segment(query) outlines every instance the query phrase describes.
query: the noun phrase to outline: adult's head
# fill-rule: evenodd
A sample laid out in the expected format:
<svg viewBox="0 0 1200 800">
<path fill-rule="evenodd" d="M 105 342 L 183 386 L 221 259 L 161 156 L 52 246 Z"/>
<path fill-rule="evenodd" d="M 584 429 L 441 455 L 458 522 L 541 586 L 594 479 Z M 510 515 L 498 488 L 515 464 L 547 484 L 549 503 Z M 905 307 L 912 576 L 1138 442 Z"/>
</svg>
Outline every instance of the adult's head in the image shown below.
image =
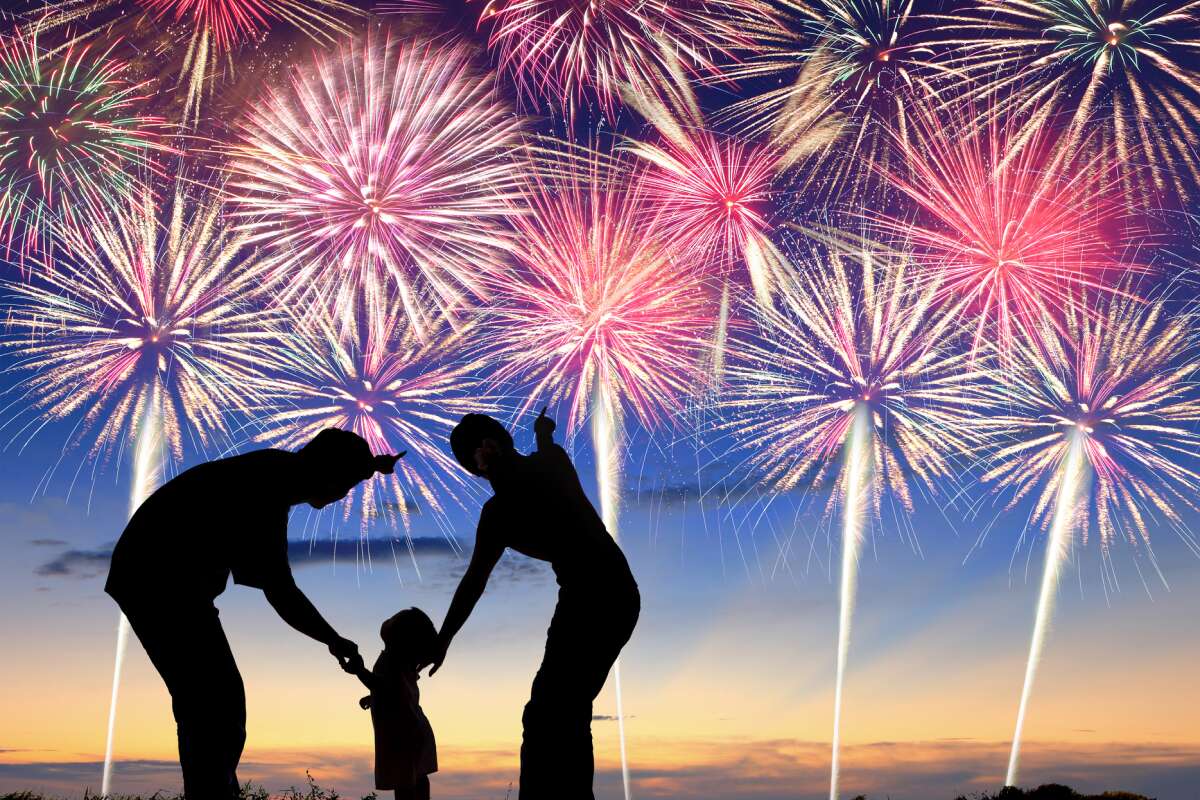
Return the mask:
<svg viewBox="0 0 1200 800">
<path fill-rule="evenodd" d="M 482 414 L 466 414 L 451 432 L 450 439 L 451 448 L 458 462 L 470 472 L 476 475 L 490 478 L 495 477 L 496 471 L 515 451 L 512 437 L 500 422 L 492 417 Z"/>
<path fill-rule="evenodd" d="M 345 497 L 354 486 L 377 473 L 391 474 L 402 453 L 397 455 L 373 455 L 367 442 L 360 436 L 350 431 L 330 428 L 323 430 L 299 451 L 301 500 L 318 509 Z"/>
</svg>

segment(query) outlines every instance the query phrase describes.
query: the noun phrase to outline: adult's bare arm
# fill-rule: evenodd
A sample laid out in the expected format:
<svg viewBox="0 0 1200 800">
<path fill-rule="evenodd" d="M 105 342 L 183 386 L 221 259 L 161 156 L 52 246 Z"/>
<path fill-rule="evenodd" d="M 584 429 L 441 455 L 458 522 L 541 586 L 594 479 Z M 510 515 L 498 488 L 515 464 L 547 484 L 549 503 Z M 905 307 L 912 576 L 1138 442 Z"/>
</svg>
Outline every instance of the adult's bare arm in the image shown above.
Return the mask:
<svg viewBox="0 0 1200 800">
<path fill-rule="evenodd" d="M 489 576 L 502 555 L 504 550 L 496 531 L 492 529 L 485 513 L 481 519 L 471 560 L 455 592 L 439 633 L 435 649 L 430 662 L 432 675 L 440 668 L 450 644 L 455 636 L 469 617 L 485 589 Z"/>
<path fill-rule="evenodd" d="M 292 579 L 278 581 L 266 587 L 264 593 L 268 601 L 283 620 L 296 630 L 326 645 L 345 671 L 353 673 L 363 664 L 355 643 L 340 636 L 324 618 Z"/>
</svg>

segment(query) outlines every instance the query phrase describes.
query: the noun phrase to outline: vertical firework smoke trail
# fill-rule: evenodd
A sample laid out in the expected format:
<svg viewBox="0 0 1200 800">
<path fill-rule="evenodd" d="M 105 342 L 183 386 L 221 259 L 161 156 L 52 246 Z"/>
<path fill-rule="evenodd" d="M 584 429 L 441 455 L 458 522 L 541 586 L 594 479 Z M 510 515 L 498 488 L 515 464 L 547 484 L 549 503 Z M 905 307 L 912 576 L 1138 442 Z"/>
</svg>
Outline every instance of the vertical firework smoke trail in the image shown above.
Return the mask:
<svg viewBox="0 0 1200 800">
<path fill-rule="evenodd" d="M 649 221 L 654 213 L 635 184 L 630 184 L 623 166 L 593 157 L 584 163 L 574 159 L 531 175 L 525 192 L 531 213 L 513 218 L 521 245 L 515 250 L 519 264 L 512 276 L 497 288 L 497 303 L 490 314 L 505 334 L 487 356 L 497 364 L 493 380 L 528 385 L 528 397 L 520 411 L 547 399 L 568 404 L 567 430 L 574 434 L 590 416 L 603 520 L 614 538 L 618 532 L 623 429 L 626 415 L 652 427 L 693 387 L 703 381 L 702 362 L 710 347 L 706 341 L 714 321 L 712 302 L 702 276 L 679 259 Z M 623 705 L 617 677 L 624 790 L 629 797 L 628 761 L 625 755 Z"/>
<path fill-rule="evenodd" d="M 522 96 L 533 103 L 546 100 L 562 108 L 571 119 L 581 104 L 595 98 L 604 112 L 614 115 L 621 84 L 656 70 L 667 50 L 684 55 L 686 68 L 694 74 L 716 75 L 719 65 L 734 58 L 745 42 L 740 30 L 747 20 L 765 16 L 763 4 L 754 0 L 612 0 L 600 3 L 571 0 L 487 0 L 478 23 L 489 30 L 489 45 L 496 53 L 500 68 L 512 76 Z"/>
<path fill-rule="evenodd" d="M 833 488 L 825 514 L 841 512 L 843 533 L 833 746 L 830 793 L 836 799 L 840 775 L 841 708 L 857 587 L 858 561 L 870 509 L 877 520 L 886 494 L 906 511 L 913 512 L 912 483 L 933 494 L 940 484 L 957 482 L 956 465 L 970 457 L 983 438 L 979 423 L 992 404 L 983 389 L 991 377 L 986 362 L 972 359 L 960 346 L 959 329 L 950 318 L 934 313 L 937 287 L 914 281 L 905 256 L 872 251 L 865 242 L 854 248 L 833 243 L 802 269 L 791 269 L 792 281 L 773 307 L 753 306 L 760 330 L 756 340 L 740 343 L 726 369 L 730 390 L 722 402 L 729 418 L 725 424 L 747 454 L 743 464 L 752 480 L 776 492 L 786 492 L 804 483 L 819 486 L 831 477 Z"/>
<path fill-rule="evenodd" d="M 1186 200 L 1200 190 L 1200 167 L 1195 155 L 1197 142 L 1193 121 L 1200 112 L 1200 65 L 1195 44 L 1200 34 L 1200 16 L 1191 0 L 1031 0 L 1017 4 L 996 0 L 976 0 L 968 9 L 942 17 L 943 45 L 951 51 L 942 61 L 970 78 L 969 96 L 991 103 L 1006 113 L 1023 116 L 1029 130 L 1066 122 L 1066 147 L 1080 151 L 1066 154 L 1073 168 L 1082 168 L 1098 153 L 1115 152 L 1117 161 L 1101 164 L 1118 170 L 1127 191 L 1169 188 Z"/>
<path fill-rule="evenodd" d="M 167 28 L 173 58 L 165 59 L 170 65 L 163 73 L 175 78 L 183 92 L 182 120 L 193 125 L 198 121 L 204 95 L 214 87 L 222 69 L 231 73 L 236 62 L 235 53 L 244 46 L 261 42 L 274 27 L 283 24 L 318 43 L 329 44 L 352 29 L 348 21 L 363 15 L 360 10 L 340 0 L 138 0 L 60 0 L 48 3 L 40 13 L 37 25 L 48 28 L 77 27 L 87 35 L 107 33 L 116 28 L 135 38 L 144 37 L 148 30 L 161 25 Z"/>
<path fill-rule="evenodd" d="M 20 392 L 38 414 L 16 434 L 40 430 L 42 421 L 83 415 L 70 444 L 87 446 L 89 458 L 101 458 L 120 451 L 130 439 L 136 441 L 131 507 L 154 487 L 161 452 L 182 459 L 185 438 L 204 446 L 228 427 L 229 415 L 246 410 L 250 389 L 273 362 L 270 345 L 274 313 L 261 310 L 254 258 L 244 250 L 245 241 L 221 228 L 217 201 L 191 202 L 179 188 L 169 206 L 146 194 L 103 212 L 80 225 L 55 228 L 59 255 L 54 267 L 26 282 L 4 281 L 10 300 L 6 334 L 0 344 L 17 357 L 14 368 L 24 374 Z M 104 770 L 106 787 L 111 774 L 115 704 L 128 628 L 120 623 Z"/>
<path fill-rule="evenodd" d="M 1105 227 L 1118 227 L 1121 208 L 1107 199 L 1101 169 L 1064 170 L 1056 154 L 1058 140 L 1050 128 L 1030 130 L 994 118 L 980 129 L 970 122 L 976 115 L 969 104 L 959 110 L 960 124 L 946 124 L 944 112 L 925 106 L 910 115 L 908 130 L 893 134 L 905 166 L 887 174 L 888 181 L 922 213 L 916 220 L 878 215 L 868 219 L 886 235 L 913 249 L 926 280 L 939 285 L 938 302 L 948 304 L 952 314 L 974 326 L 974 347 L 979 348 L 990 336 L 999 339 L 1002 354 L 1008 354 L 1017 339 L 1039 338 L 1046 330 L 1061 329 L 1062 308 L 1083 312 L 1082 289 L 1106 294 L 1117 271 L 1136 272 L 1142 268 L 1119 261 L 1120 251 L 1103 237 Z M 1043 324 L 1047 318 L 1056 321 L 1049 329 Z"/>
<path fill-rule="evenodd" d="M 1025 344 L 1006 367 L 1007 379 L 996 389 L 1007 413 L 987 422 L 1012 441 L 996 450 L 993 464 L 982 479 L 1011 494 L 1010 509 L 1027 496 L 1033 498 L 1032 524 L 1050 531 L 1045 564 L 1007 780 L 1016 782 L 1022 729 L 1027 719 L 1032 688 L 1046 640 L 1060 571 L 1075 539 L 1086 545 L 1091 529 L 1097 530 L 1104 563 L 1109 565 L 1111 544 L 1119 537 L 1143 551 L 1157 572 L 1147 521 L 1156 515 L 1166 521 L 1195 553 L 1200 550 L 1178 511 L 1197 508 L 1194 498 L 1200 489 L 1200 475 L 1194 467 L 1200 444 L 1194 425 L 1200 420 L 1200 394 L 1193 379 L 1200 368 L 1200 350 L 1194 337 L 1191 315 L 1168 316 L 1163 301 L 1144 301 L 1117 295 L 1106 298 L 1092 313 L 1067 312 L 1065 333 L 1043 337 L 1038 349 Z"/>
<path fill-rule="evenodd" d="M 846 486 L 843 507 L 841 579 L 839 594 L 839 616 L 836 664 L 834 721 L 832 738 L 830 800 L 837 800 L 840 780 L 840 741 L 844 683 L 851 638 L 851 629 L 857 592 L 858 566 L 865 530 L 867 498 L 870 481 L 870 409 L 866 404 L 856 403 L 845 449 L 845 466 Z"/>
<path fill-rule="evenodd" d="M 1055 510 L 1046 546 L 1045 561 L 1037 608 L 1005 781 L 1005 786 L 1016 786 L 1021 738 L 1032 689 L 1048 633 L 1061 571 L 1070 550 L 1073 529 L 1079 517 L 1078 499 L 1086 477 L 1086 463 L 1083 456 L 1083 444 L 1077 431 L 1068 434 L 1067 452 L 1061 467 L 1058 493 L 1055 499 Z"/>
<path fill-rule="evenodd" d="M 597 481 L 601 502 L 601 515 L 606 528 L 615 539 L 619 539 L 621 460 L 621 434 L 622 429 L 620 404 L 607 386 L 597 383 L 594 392 L 591 421 L 591 433 L 596 459 Z M 623 790 L 626 800 L 632 797 L 628 762 L 621 681 L 620 662 L 619 656 L 613 667 L 614 686 Z"/>
<path fill-rule="evenodd" d="M 765 20 L 748 19 L 743 27 L 750 42 L 746 57 L 722 71 L 723 76 L 740 82 L 777 86 L 731 104 L 721 115 L 750 136 L 766 136 L 809 205 L 815 197 L 847 203 L 859 198 L 878 168 L 889 163 L 891 152 L 888 130 L 904 126 L 911 103 L 941 96 L 954 73 L 937 59 L 921 16 L 913 13 L 913 0 L 779 0 Z"/>
<path fill-rule="evenodd" d="M 374 453 L 408 452 L 411 456 L 398 462 L 394 474 L 385 477 L 382 496 L 373 480 L 354 492 L 342 507 L 347 516 L 358 499 L 364 533 L 371 519 L 383 518 L 403 525 L 411 557 L 410 517 L 419 512 L 434 520 L 454 545 L 446 515 L 446 501 L 471 491 L 460 467 L 445 451 L 444 443 L 456 421 L 469 411 L 497 411 L 497 403 L 485 393 L 475 377 L 482 364 L 457 357 L 476 332 L 469 323 L 453 330 L 444 322 L 422 339 L 401 307 L 395 305 L 372 326 L 362 325 L 349 337 L 330 316 L 291 321 L 281 338 L 281 366 L 265 381 L 261 391 L 262 404 L 251 409 L 258 440 L 289 448 L 299 448 L 328 426 L 351 430 L 365 438 Z"/>
<path fill-rule="evenodd" d="M 54 53 L 41 45 L 39 27 L 0 34 L 0 237 L 9 256 L 16 250 L 20 264 L 31 258 L 46 260 L 53 249 L 52 229 L 61 221 L 76 225 L 83 209 L 120 201 L 137 192 L 137 182 L 130 177 L 141 171 L 156 170 L 153 155 L 171 150 L 165 142 L 167 127 L 162 119 L 144 112 L 150 82 L 134 80 L 129 65 L 111 54 L 118 45 L 92 46 L 73 39 Z"/>
<path fill-rule="evenodd" d="M 468 49 L 421 40 L 401 42 L 372 31 L 333 54 L 318 56 L 312 67 L 296 67 L 289 88 L 270 90 L 240 124 L 240 142 L 228 146 L 230 180 L 227 190 L 233 217 L 252 242 L 268 250 L 268 272 L 284 302 L 296 300 L 340 310 L 342 326 L 353 327 L 355 312 L 388 314 L 390 297 L 397 293 L 419 334 L 434 324 L 425 299 L 447 317 L 487 294 L 488 279 L 501 271 L 512 245 L 505 218 L 520 211 L 515 181 L 522 168 L 520 123 L 494 89 L 493 80 L 476 74 Z"/>
<path fill-rule="evenodd" d="M 128 511 L 130 518 L 160 482 L 163 458 L 157 410 L 160 398 L 152 395 L 146 411 L 137 424 L 133 471 Z M 106 743 L 102 774 L 101 797 L 110 796 L 119 690 L 130 629 L 129 622 L 123 613 L 119 613 L 110 704 L 106 733 Z"/>
</svg>

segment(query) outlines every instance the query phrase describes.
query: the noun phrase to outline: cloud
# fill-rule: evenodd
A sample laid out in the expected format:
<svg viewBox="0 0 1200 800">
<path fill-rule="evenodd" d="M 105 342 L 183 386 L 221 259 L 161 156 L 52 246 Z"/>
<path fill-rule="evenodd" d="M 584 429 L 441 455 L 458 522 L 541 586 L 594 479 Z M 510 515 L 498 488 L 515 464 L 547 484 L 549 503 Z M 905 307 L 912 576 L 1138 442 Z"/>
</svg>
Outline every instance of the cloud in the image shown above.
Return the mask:
<svg viewBox="0 0 1200 800">
<path fill-rule="evenodd" d="M 37 538 L 28 541 L 29 545 L 40 546 L 63 546 L 69 544 L 66 540 L 51 538 Z"/>
<path fill-rule="evenodd" d="M 630 742 L 634 794 L 646 800 L 823 800 L 828 797 L 828 742 L 789 740 L 664 740 L 636 736 Z M 876 742 L 843 748 L 842 796 L 866 795 L 894 800 L 944 800 L 999 788 L 1008 754 L 1007 742 Z M 1085 792 L 1123 789 L 1166 800 L 1194 797 L 1200 778 L 1200 747 L 1162 744 L 1026 742 L 1022 783 L 1031 786 L 1058 781 Z M 239 769 L 239 777 L 275 791 L 290 785 L 303 785 L 306 769 L 325 788 L 335 788 L 348 798 L 364 795 L 373 783 L 369 748 L 348 750 L 250 751 Z M 436 796 L 443 800 L 502 800 L 517 783 L 519 760 L 516 749 L 486 750 L 440 746 L 440 771 L 434 778 Z M 76 797 L 99 781 L 101 765 L 99 761 L 0 763 L 0 792 L 30 787 Z M 179 785 L 178 765 L 172 760 L 118 761 L 115 782 L 121 791 L 175 791 Z M 617 798 L 621 793 L 621 770 L 612 760 L 601 760 L 596 773 L 596 796 Z"/>
<path fill-rule="evenodd" d="M 43 577 L 66 577 L 91 578 L 106 573 L 112 554 L 112 545 L 95 549 L 73 549 L 65 551 L 58 556 L 34 569 L 36 574 Z"/>
<path fill-rule="evenodd" d="M 342 539 L 325 538 L 288 541 L 288 556 L 293 568 L 353 557 L 358 553 L 391 553 L 394 548 L 397 553 L 407 554 L 409 545 L 406 540 L 383 537 L 372 537 L 365 539 L 351 537 Z M 443 537 L 414 537 L 411 541 L 413 552 L 418 556 L 453 556 L 461 551 L 461 546 Z"/>
<path fill-rule="evenodd" d="M 395 557 L 400 568 L 404 569 L 410 557 L 407 542 L 401 538 L 371 537 L 364 539 L 350 537 L 345 539 L 289 540 L 289 559 L 294 569 L 325 564 L 348 562 L 352 566 L 365 563 L 368 557 L 373 561 Z M 443 537 L 413 537 L 413 551 L 422 572 L 422 587 L 439 591 L 457 583 L 469 564 L 471 551 L 462 540 L 451 541 Z M 552 575 L 549 565 L 508 550 L 493 570 L 488 585 L 503 583 L 525 583 L 540 584 L 546 582 Z"/>
</svg>

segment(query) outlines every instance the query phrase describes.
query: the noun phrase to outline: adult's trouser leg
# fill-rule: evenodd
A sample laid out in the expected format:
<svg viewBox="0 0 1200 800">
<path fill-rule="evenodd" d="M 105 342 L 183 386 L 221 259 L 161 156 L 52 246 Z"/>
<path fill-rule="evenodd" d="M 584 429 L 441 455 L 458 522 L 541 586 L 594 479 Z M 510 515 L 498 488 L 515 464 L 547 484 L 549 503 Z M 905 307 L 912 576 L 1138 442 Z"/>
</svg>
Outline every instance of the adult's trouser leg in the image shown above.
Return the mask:
<svg viewBox="0 0 1200 800">
<path fill-rule="evenodd" d="M 215 608 L 209 606 L 196 609 L 131 609 L 125 609 L 131 625 L 170 692 L 177 729 L 180 762 L 183 774 L 185 796 L 190 800 L 224 800 L 237 797 L 239 786 L 236 770 L 244 746 L 246 714 L 244 686 Z"/>
<path fill-rule="evenodd" d="M 523 714 L 524 736 L 521 753 L 520 800 L 593 800 L 594 759 L 591 726 L 594 699 L 600 692 L 621 649 L 630 637 L 638 616 L 639 604 L 635 593 L 627 602 L 598 604 L 580 602 L 561 596 L 549 629 L 544 659 L 533 683 L 530 699 Z"/>
</svg>

